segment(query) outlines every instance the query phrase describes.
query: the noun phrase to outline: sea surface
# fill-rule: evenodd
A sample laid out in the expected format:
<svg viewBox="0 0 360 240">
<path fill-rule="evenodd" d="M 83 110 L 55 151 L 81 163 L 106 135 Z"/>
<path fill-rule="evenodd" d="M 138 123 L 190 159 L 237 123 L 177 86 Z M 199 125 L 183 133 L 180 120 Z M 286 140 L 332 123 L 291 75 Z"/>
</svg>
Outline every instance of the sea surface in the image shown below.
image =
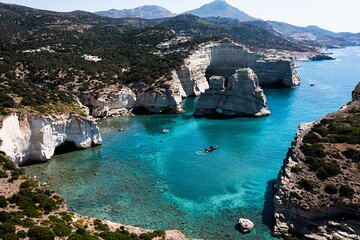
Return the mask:
<svg viewBox="0 0 360 240">
<path fill-rule="evenodd" d="M 342 105 L 351 100 L 351 92 L 360 80 L 360 47 L 353 47 L 344 49 L 332 50 L 337 61 L 297 62 L 299 75 L 302 79 L 301 86 L 290 89 L 265 89 L 270 110 L 272 114 L 268 117 L 256 119 L 249 118 L 225 120 L 193 119 L 192 112 L 196 99 L 189 99 L 184 103 L 187 110 L 183 115 L 163 115 L 111 118 L 104 121 L 100 124 L 103 140 L 103 146 L 56 156 L 46 164 L 34 165 L 27 168 L 29 173 L 48 183 L 51 188 L 65 197 L 71 210 L 86 215 L 151 229 L 179 229 L 190 237 L 212 239 L 271 239 L 272 201 L 271 183 L 276 177 L 300 123 L 313 121 L 328 113 L 338 110 Z M 251 234 L 243 235 L 234 229 L 239 217 L 251 219 L 255 224 L 255 229 Z M 204 149 L 210 145 L 218 145 L 218 150 L 204 155 Z M 169 129 L 170 133 L 162 134 L 162 129 Z"/>
</svg>

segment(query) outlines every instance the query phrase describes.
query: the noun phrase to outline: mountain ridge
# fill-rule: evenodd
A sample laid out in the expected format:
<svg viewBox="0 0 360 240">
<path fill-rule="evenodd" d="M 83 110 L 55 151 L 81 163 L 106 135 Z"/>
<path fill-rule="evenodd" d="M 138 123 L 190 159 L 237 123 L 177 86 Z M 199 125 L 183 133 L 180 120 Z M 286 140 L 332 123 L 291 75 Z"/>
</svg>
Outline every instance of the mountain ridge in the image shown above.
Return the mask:
<svg viewBox="0 0 360 240">
<path fill-rule="evenodd" d="M 107 11 L 101 11 L 95 12 L 95 14 L 106 17 L 115 18 L 136 17 L 138 17 L 148 19 L 153 19 L 171 17 L 177 15 L 171 12 L 167 9 L 163 7 L 155 5 L 145 5 L 132 9 L 125 9 L 119 10 L 115 9 L 111 9 Z"/>
<path fill-rule="evenodd" d="M 199 8 L 185 12 L 187 14 L 192 14 L 201 17 L 216 17 L 231 18 L 236 19 L 242 22 L 249 21 L 260 20 L 249 15 L 235 7 L 234 7 L 229 4 L 224 0 L 216 0 L 212 2 L 207 4 L 206 4 Z"/>
</svg>

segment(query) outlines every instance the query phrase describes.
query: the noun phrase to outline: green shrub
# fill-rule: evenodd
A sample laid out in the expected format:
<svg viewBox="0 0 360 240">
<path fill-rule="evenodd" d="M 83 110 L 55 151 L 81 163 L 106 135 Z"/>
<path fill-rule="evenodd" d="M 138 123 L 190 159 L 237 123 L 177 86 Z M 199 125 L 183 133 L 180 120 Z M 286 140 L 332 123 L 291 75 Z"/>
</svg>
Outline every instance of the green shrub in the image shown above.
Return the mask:
<svg viewBox="0 0 360 240">
<path fill-rule="evenodd" d="M 18 240 L 20 239 L 18 235 L 14 233 L 7 233 L 7 235 L 6 233 L 2 239 L 5 240 Z"/>
<path fill-rule="evenodd" d="M 16 168 L 16 167 L 15 163 L 9 160 L 6 160 L 4 163 L 3 168 L 6 170 L 15 170 Z"/>
<path fill-rule="evenodd" d="M 26 189 L 29 188 L 36 188 L 38 185 L 36 181 L 32 180 L 26 180 L 26 181 L 20 184 L 20 188 Z"/>
<path fill-rule="evenodd" d="M 18 235 L 15 234 L 17 233 L 7 233 L 7 235 L 6 233 L 2 239 L 5 240 L 18 240 L 20 239 Z"/>
<path fill-rule="evenodd" d="M 55 235 L 60 237 L 69 236 L 72 232 L 72 228 L 69 226 L 63 223 L 54 223 L 56 224 L 52 225 L 52 230 L 54 231 Z"/>
<path fill-rule="evenodd" d="M 156 230 L 156 231 L 149 233 L 144 233 L 139 236 L 139 239 L 144 240 L 152 240 L 152 239 L 157 237 L 161 237 L 165 235 L 165 231 L 160 230 Z"/>
<path fill-rule="evenodd" d="M 3 235 L 7 234 L 8 233 L 15 233 L 16 228 L 13 224 L 5 222 L 5 223 L 0 224 L 0 236 Z"/>
<path fill-rule="evenodd" d="M 53 223 L 63 223 L 65 222 L 61 219 L 53 215 L 51 215 L 50 217 L 49 215 L 49 220 Z"/>
<path fill-rule="evenodd" d="M 336 185 L 332 184 L 327 184 L 325 187 L 324 191 L 329 194 L 336 194 L 338 193 L 338 189 L 337 189 Z"/>
<path fill-rule="evenodd" d="M 12 203 L 16 203 L 19 207 L 20 209 L 24 211 L 24 214 L 30 217 L 40 217 L 41 215 L 38 208 L 35 204 L 39 204 L 39 208 L 44 209 L 46 214 L 58 208 L 58 203 L 52 199 L 46 194 L 42 191 L 38 189 L 35 191 L 28 191 L 28 189 L 23 189 L 22 187 L 18 193 L 13 195 L 10 200 Z"/>
<path fill-rule="evenodd" d="M 359 150 L 355 150 L 355 149 L 350 148 L 348 149 L 347 150 L 343 152 L 343 154 L 346 158 L 351 159 L 351 161 L 355 163 L 359 163 L 360 161 L 360 152 Z"/>
<path fill-rule="evenodd" d="M 131 237 L 131 235 L 123 233 L 117 232 L 102 232 L 101 234 L 100 232 L 100 237 L 105 240 L 123 240 L 138 239 L 137 235 L 135 238 Z"/>
<path fill-rule="evenodd" d="M 305 179 L 301 179 L 298 183 L 299 185 L 307 191 L 312 191 L 315 186 L 315 183 L 311 180 Z"/>
<path fill-rule="evenodd" d="M 68 238 L 68 240 L 98 240 L 99 238 L 95 236 L 93 236 L 86 230 L 82 228 L 78 228 L 78 231 L 77 229 L 76 233 L 71 234 Z"/>
<path fill-rule="evenodd" d="M 0 214 L 0 222 L 4 222 L 12 218 L 12 215 L 9 213 L 5 211 L 1 211 Z"/>
<path fill-rule="evenodd" d="M 319 168 L 321 168 L 325 163 L 325 161 L 323 159 L 311 157 L 306 157 L 305 163 L 308 164 L 310 170 L 314 172 L 317 172 Z"/>
<path fill-rule="evenodd" d="M 307 156 L 317 158 L 322 158 L 326 156 L 324 149 L 324 146 L 321 144 L 317 143 L 315 144 L 310 145 L 306 144 L 301 146 L 301 150 L 305 156 Z"/>
<path fill-rule="evenodd" d="M 71 223 L 72 222 L 72 218 L 70 214 L 66 213 L 62 216 L 62 219 L 68 223 Z"/>
<path fill-rule="evenodd" d="M 305 143 L 312 144 L 321 142 L 322 140 L 318 135 L 312 132 L 309 132 L 303 139 L 303 143 Z"/>
<path fill-rule="evenodd" d="M 108 226 L 108 225 L 102 223 L 101 220 L 97 219 L 94 221 L 95 228 L 96 230 L 101 231 L 108 231 L 110 230 Z"/>
<path fill-rule="evenodd" d="M 291 193 L 290 191 L 290 196 L 297 199 L 302 199 L 301 195 L 299 193 L 292 191 Z"/>
<path fill-rule="evenodd" d="M 0 171 L 0 178 L 7 178 L 8 176 L 6 172 L 7 171 L 1 170 Z"/>
<path fill-rule="evenodd" d="M 301 167 L 298 165 L 294 165 L 296 166 L 291 167 L 291 172 L 296 173 L 298 173 L 302 171 Z"/>
<path fill-rule="evenodd" d="M 312 130 L 313 131 L 321 135 L 321 137 L 326 137 L 329 133 L 328 129 L 326 127 L 319 125 L 317 125 L 313 127 Z"/>
<path fill-rule="evenodd" d="M 26 238 L 27 234 L 25 231 L 20 231 L 16 234 L 21 238 Z"/>
<path fill-rule="evenodd" d="M 4 196 L 0 196 L 0 208 L 3 208 L 7 207 L 8 203 L 5 197 Z"/>
<path fill-rule="evenodd" d="M 323 165 L 323 166 L 319 168 L 317 172 L 317 176 L 321 179 L 325 179 L 329 177 L 335 176 L 341 173 L 341 169 L 337 162 L 335 161 L 331 161 L 333 162 L 328 162 Z"/>
<path fill-rule="evenodd" d="M 340 186 L 339 190 L 340 196 L 345 197 L 353 197 L 353 196 L 355 193 L 354 189 L 348 185 L 344 185 Z"/>
<path fill-rule="evenodd" d="M 28 237 L 29 235 L 30 240 L 52 240 L 55 238 L 55 234 L 50 228 L 46 227 L 45 227 L 33 226 L 35 227 L 31 227 L 28 232 Z"/>
</svg>

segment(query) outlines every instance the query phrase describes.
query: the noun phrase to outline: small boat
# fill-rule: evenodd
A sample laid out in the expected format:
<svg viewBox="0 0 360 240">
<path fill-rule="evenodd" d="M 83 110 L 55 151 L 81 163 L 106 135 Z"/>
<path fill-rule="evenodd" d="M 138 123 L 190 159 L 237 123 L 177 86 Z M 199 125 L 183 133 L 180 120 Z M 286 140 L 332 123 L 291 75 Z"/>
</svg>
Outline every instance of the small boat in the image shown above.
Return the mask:
<svg viewBox="0 0 360 240">
<path fill-rule="evenodd" d="M 210 147 L 205 149 L 205 151 L 206 153 L 214 151 L 219 147 L 217 146 L 210 146 Z"/>
<path fill-rule="evenodd" d="M 162 132 L 164 134 L 166 134 L 170 132 L 170 130 L 168 129 L 163 129 Z"/>
<path fill-rule="evenodd" d="M 310 84 L 311 87 L 316 85 L 314 84 Z"/>
</svg>

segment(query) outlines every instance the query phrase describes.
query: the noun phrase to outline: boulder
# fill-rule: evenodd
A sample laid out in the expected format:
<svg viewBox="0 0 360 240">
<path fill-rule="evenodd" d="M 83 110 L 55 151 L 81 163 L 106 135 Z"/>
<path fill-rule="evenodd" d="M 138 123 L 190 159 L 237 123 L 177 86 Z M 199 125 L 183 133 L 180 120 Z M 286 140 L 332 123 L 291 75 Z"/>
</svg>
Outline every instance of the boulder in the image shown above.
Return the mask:
<svg viewBox="0 0 360 240">
<path fill-rule="evenodd" d="M 249 68 L 244 68 L 236 71 L 234 75 L 229 78 L 228 85 L 229 86 L 225 87 L 225 78 L 218 76 L 214 76 L 209 79 L 210 88 L 203 93 L 200 98 L 194 114 L 197 117 L 213 116 L 230 117 L 258 117 L 270 115 L 267 105 L 266 98 L 259 84 L 256 74 Z"/>
<path fill-rule="evenodd" d="M 254 223 L 248 219 L 242 218 L 240 218 L 239 221 L 239 228 L 242 233 L 250 233 L 254 227 Z"/>
</svg>

